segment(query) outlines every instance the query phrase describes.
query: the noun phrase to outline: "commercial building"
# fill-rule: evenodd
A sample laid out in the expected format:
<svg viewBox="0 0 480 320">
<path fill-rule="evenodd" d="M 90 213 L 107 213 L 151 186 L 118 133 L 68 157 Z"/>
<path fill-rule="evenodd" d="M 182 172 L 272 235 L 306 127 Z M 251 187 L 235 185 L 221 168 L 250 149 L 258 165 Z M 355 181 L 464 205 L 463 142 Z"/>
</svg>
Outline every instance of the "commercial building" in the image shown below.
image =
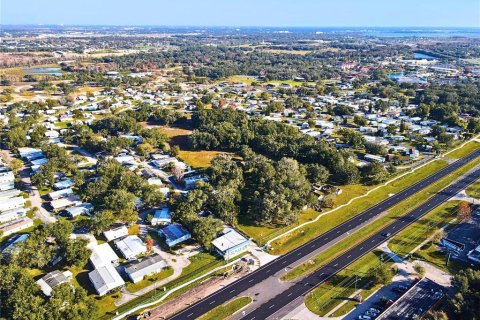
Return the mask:
<svg viewBox="0 0 480 320">
<path fill-rule="evenodd" d="M 225 234 L 213 240 L 212 243 L 217 253 L 227 260 L 241 253 L 246 251 L 250 242 L 249 238 L 248 240 L 234 229 L 228 229 Z"/>
</svg>

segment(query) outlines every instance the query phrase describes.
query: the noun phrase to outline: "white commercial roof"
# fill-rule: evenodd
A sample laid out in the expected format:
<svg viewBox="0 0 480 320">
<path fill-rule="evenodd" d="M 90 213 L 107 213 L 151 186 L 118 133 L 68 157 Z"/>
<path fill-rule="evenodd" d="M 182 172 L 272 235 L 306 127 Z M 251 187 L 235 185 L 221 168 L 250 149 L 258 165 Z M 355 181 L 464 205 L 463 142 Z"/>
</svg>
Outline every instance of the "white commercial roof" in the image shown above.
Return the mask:
<svg viewBox="0 0 480 320">
<path fill-rule="evenodd" d="M 236 231 L 232 229 L 230 229 L 230 231 L 212 241 L 212 244 L 221 251 L 223 252 L 229 249 L 248 241 L 248 239 L 247 239 Z"/>
</svg>

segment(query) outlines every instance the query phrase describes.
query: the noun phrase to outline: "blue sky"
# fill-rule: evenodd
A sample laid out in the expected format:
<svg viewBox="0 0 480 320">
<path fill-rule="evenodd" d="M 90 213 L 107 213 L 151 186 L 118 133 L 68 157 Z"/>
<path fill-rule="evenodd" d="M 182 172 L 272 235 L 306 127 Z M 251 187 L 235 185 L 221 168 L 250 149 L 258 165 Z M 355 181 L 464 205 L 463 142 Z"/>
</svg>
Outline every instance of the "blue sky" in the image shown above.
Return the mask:
<svg viewBox="0 0 480 320">
<path fill-rule="evenodd" d="M 164 25 L 227 26 L 439 26 L 450 27 L 455 26 L 480 27 L 480 0 L 0 0 L 0 24 L 67 24 L 98 25 Z"/>
</svg>

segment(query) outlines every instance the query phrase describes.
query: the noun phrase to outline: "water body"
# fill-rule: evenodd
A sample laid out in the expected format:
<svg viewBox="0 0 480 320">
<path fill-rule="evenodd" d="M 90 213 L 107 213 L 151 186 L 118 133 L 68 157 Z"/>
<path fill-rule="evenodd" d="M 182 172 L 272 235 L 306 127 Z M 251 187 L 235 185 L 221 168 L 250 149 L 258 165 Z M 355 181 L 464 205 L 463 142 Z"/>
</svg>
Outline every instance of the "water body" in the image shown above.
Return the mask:
<svg viewBox="0 0 480 320">
<path fill-rule="evenodd" d="M 434 60 L 437 58 L 434 56 L 418 52 L 414 52 L 414 58 L 417 59 L 421 59 Z"/>
<path fill-rule="evenodd" d="M 61 76 L 64 74 L 61 72 L 61 68 L 59 67 L 38 67 L 34 68 L 24 69 L 27 75 L 46 75 L 57 76 Z"/>
</svg>

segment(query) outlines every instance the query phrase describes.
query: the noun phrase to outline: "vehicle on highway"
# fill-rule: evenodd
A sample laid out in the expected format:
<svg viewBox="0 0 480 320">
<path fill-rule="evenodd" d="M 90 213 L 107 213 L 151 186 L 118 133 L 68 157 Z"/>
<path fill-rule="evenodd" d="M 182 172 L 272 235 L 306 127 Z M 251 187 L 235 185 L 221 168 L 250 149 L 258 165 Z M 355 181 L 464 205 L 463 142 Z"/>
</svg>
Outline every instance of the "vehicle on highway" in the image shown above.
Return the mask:
<svg viewBox="0 0 480 320">
<path fill-rule="evenodd" d="M 391 236 L 391 233 L 389 232 L 385 232 L 387 233 L 382 233 L 382 236 L 387 237 Z"/>
<path fill-rule="evenodd" d="M 369 316 L 365 315 L 359 315 L 358 318 L 360 320 L 368 320 L 373 319 Z"/>
</svg>

